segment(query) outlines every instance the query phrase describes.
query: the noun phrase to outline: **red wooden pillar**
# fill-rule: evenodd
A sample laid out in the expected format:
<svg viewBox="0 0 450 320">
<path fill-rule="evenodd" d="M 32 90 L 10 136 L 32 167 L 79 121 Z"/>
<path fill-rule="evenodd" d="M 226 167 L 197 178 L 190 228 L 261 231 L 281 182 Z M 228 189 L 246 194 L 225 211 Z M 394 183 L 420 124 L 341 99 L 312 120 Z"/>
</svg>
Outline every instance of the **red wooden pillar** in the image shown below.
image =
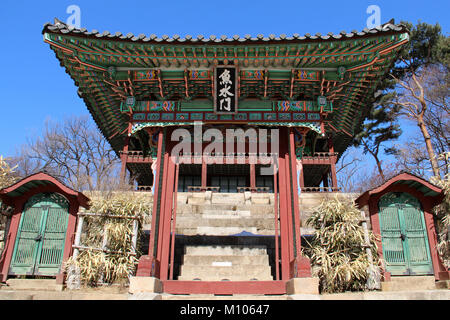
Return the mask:
<svg viewBox="0 0 450 320">
<path fill-rule="evenodd" d="M 126 140 L 121 156 L 121 166 L 120 177 L 120 181 L 123 185 L 125 183 L 126 171 L 126 165 L 128 154 L 128 142 L 129 138 L 128 137 L 124 140 Z"/>
<path fill-rule="evenodd" d="M 292 213 L 292 184 L 293 182 L 290 162 L 291 158 L 288 149 L 285 160 L 285 172 L 287 184 L 287 189 L 285 195 L 287 203 L 287 214 L 286 212 L 287 220 L 288 239 L 289 255 L 289 278 L 293 277 L 295 255 L 294 250 L 294 231 L 293 227 L 294 225 Z M 287 139 L 289 139 L 289 131 L 287 133 Z M 289 145 L 289 140 L 287 142 Z"/>
<path fill-rule="evenodd" d="M 336 166 L 336 162 L 337 158 L 334 154 L 334 149 L 333 142 L 331 137 L 330 136 L 328 140 L 329 148 L 329 153 L 333 154 L 330 158 L 331 161 L 330 165 L 332 188 L 333 188 L 337 189 L 338 187 L 337 179 Z"/>
<path fill-rule="evenodd" d="M 4 282 L 7 280 L 8 273 L 14 249 L 18 229 L 22 212 L 22 208 L 24 207 L 25 202 L 24 198 L 15 203 L 16 204 L 11 220 L 4 248 L 2 255 L 0 259 L 1 275 L 1 281 Z"/>
<path fill-rule="evenodd" d="M 201 188 L 202 190 L 206 190 L 207 184 L 207 164 L 206 160 L 202 155 L 202 163 L 201 180 Z"/>
<path fill-rule="evenodd" d="M 256 167 L 254 163 L 250 163 L 250 186 L 251 190 L 255 190 L 256 186 Z"/>
<path fill-rule="evenodd" d="M 174 185 L 175 173 L 175 162 L 170 153 L 172 147 L 168 137 L 171 135 L 169 129 L 165 129 L 168 133 L 159 136 L 158 155 L 158 161 L 157 184 L 154 196 L 154 209 L 152 217 L 152 226 L 148 257 L 142 260 L 142 269 L 145 273 L 139 271 L 139 265 L 137 276 L 143 276 L 147 275 L 148 265 L 153 259 L 155 265 L 153 275 L 162 280 L 167 280 L 169 273 L 169 265 L 171 230 L 171 224 L 173 204 Z M 154 249 L 155 244 L 156 240 L 156 253 Z"/>
<path fill-rule="evenodd" d="M 164 168 L 164 166 L 162 166 L 164 137 L 165 135 L 163 130 L 160 130 L 158 134 L 157 160 L 156 165 L 156 172 L 154 184 L 153 204 L 152 213 L 152 222 L 151 226 L 149 244 L 149 248 L 148 255 L 141 256 L 137 269 L 136 276 L 156 276 L 157 272 L 159 275 L 159 261 L 156 260 L 155 243 L 155 241 L 157 246 L 158 244 L 156 228 L 159 217 L 158 207 L 159 203 L 158 199 L 161 195 L 162 187 L 160 183 L 160 177 Z"/>
<path fill-rule="evenodd" d="M 300 165 L 300 175 L 299 180 L 300 188 L 304 188 L 305 187 L 304 182 L 304 167 L 302 163 L 300 163 L 301 167 Z"/>
<path fill-rule="evenodd" d="M 311 269 L 309 259 L 305 257 L 302 257 L 301 250 L 301 230 L 300 215 L 298 194 L 297 177 L 297 160 L 295 152 L 295 148 L 294 133 L 292 127 L 289 132 L 290 156 L 291 181 L 292 206 L 291 210 L 292 210 L 294 218 L 293 225 L 295 240 L 294 238 L 296 248 L 295 253 L 295 270 L 294 277 L 311 277 Z"/>
<path fill-rule="evenodd" d="M 68 260 L 71 255 L 72 257 L 73 248 L 72 246 L 74 242 L 79 208 L 79 204 L 70 201 L 68 224 L 66 231 L 66 236 L 63 254 L 62 266 Z M 64 284 L 64 270 L 65 269 L 61 268 L 61 272 L 56 277 L 56 282 L 60 284 Z"/>
<path fill-rule="evenodd" d="M 433 268 L 434 273 L 436 280 L 450 280 L 450 271 L 446 269 L 439 256 L 437 248 L 438 241 L 437 240 L 437 233 L 435 227 L 432 211 L 433 206 L 424 196 L 419 198 L 422 204 L 426 227 L 429 245 Z"/>
<path fill-rule="evenodd" d="M 164 181 L 165 186 L 164 207 L 161 212 L 160 235 L 161 243 L 157 246 L 161 249 L 160 254 L 160 259 L 161 263 L 160 268 L 160 280 L 168 280 L 169 270 L 170 243 L 171 237 L 171 224 L 173 205 L 174 188 L 175 172 L 175 159 L 170 156 L 169 152 L 166 152 L 165 157 L 167 160 L 167 169 Z M 161 198 L 161 203 L 163 200 Z"/>
<path fill-rule="evenodd" d="M 381 231 L 379 219 L 379 215 L 377 199 L 371 198 L 373 199 L 370 199 L 368 204 L 369 206 L 370 220 L 373 234 L 375 235 L 375 240 L 377 247 L 377 251 L 380 261 L 383 261 L 383 254 L 381 236 Z M 383 274 L 384 281 L 389 281 L 390 279 L 390 273 L 388 272 L 383 268 L 382 274 Z"/>
<path fill-rule="evenodd" d="M 280 231 L 281 239 L 280 237 L 281 247 L 281 276 L 282 280 L 289 280 L 289 250 L 288 246 L 289 244 L 288 231 L 289 227 L 287 224 L 287 213 L 288 211 L 286 195 L 288 191 L 286 177 L 285 155 L 281 155 L 281 150 L 278 161 L 279 167 L 279 202 Z"/>
<path fill-rule="evenodd" d="M 178 186 L 179 168 L 179 163 L 178 159 L 173 159 L 176 160 L 175 165 L 175 178 L 174 191 L 173 212 L 172 217 L 171 232 L 170 253 L 170 267 L 169 280 L 173 280 L 174 258 L 175 243 L 176 229 L 176 221 L 177 199 Z"/>
<path fill-rule="evenodd" d="M 279 261 L 279 231 L 278 233 L 279 225 L 279 212 L 278 199 L 279 195 L 278 190 L 278 164 L 277 162 L 274 166 L 274 179 L 273 177 L 274 185 L 274 207 L 275 229 L 275 269 L 276 269 L 275 273 L 276 277 L 275 277 L 277 281 L 280 280 Z"/>
<path fill-rule="evenodd" d="M 165 239 L 163 232 L 167 230 L 166 219 L 166 204 L 167 206 L 166 198 L 167 190 L 168 182 L 167 184 L 168 175 L 169 155 L 167 152 L 167 134 L 165 137 L 165 147 L 162 153 L 163 164 L 161 185 L 160 189 L 161 195 L 159 201 L 160 205 L 159 209 L 157 213 L 159 216 L 159 221 L 157 229 L 158 231 L 157 237 L 156 256 L 157 267 L 155 275 L 162 280 L 161 272 L 162 268 L 163 246 L 163 242 Z"/>
<path fill-rule="evenodd" d="M 123 150 L 121 156 L 121 164 L 120 181 L 123 185 L 125 183 L 126 171 L 126 166 L 128 155 L 129 143 L 132 125 L 131 126 L 131 122 L 129 122 L 128 127 L 127 133 L 128 133 L 126 138 L 125 138 Z"/>
<path fill-rule="evenodd" d="M 292 218 L 290 209 L 291 207 L 290 199 L 291 187 L 291 182 L 289 176 L 289 164 L 288 143 L 289 135 L 286 128 L 280 128 L 280 133 L 279 156 L 278 160 L 279 172 L 279 204 L 280 208 L 279 213 L 280 218 L 281 252 L 281 276 L 282 280 L 289 280 L 291 277 L 291 263 L 293 254 L 292 241 Z"/>
</svg>

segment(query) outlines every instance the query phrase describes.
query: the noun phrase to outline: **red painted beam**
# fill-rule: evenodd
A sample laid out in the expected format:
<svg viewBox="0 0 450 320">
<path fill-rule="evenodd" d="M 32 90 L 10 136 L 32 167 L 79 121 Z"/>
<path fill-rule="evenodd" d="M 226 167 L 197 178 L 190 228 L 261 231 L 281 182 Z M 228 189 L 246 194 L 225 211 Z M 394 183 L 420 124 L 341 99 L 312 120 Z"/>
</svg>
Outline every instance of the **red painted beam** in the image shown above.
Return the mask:
<svg viewBox="0 0 450 320">
<path fill-rule="evenodd" d="M 189 281 L 168 280 L 162 281 L 163 285 L 163 292 L 173 294 L 275 294 L 286 294 L 286 281 Z"/>
</svg>

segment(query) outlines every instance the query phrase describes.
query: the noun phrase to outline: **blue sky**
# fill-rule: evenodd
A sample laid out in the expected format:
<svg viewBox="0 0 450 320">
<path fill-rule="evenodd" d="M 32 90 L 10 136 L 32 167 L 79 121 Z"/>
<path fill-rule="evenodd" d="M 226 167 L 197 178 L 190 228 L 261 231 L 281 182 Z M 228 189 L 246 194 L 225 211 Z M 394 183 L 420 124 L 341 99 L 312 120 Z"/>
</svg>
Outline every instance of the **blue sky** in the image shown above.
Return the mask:
<svg viewBox="0 0 450 320">
<path fill-rule="evenodd" d="M 195 0 L 175 1 L 171 0 L 161 1 L 92 1 L 73 0 L 67 1 L 44 1 L 0 0 L 0 25 L 2 32 L 0 56 L 2 74 L 0 78 L 0 155 L 12 156 L 21 144 L 28 139 L 40 134 L 46 120 L 59 121 L 75 115 L 88 114 L 86 107 L 77 95 L 74 83 L 61 67 L 48 45 L 43 42 L 41 33 L 44 23 L 52 21 L 56 17 L 65 22 L 71 14 L 66 13 L 67 6 L 76 5 L 81 8 L 81 26 L 93 30 L 140 34 L 175 35 L 227 35 L 288 34 L 322 33 L 358 30 L 365 28 L 368 16 L 366 10 L 369 5 L 378 5 L 381 10 L 381 21 L 385 22 L 395 17 L 396 22 L 407 20 L 415 23 L 419 20 L 429 23 L 439 22 L 447 35 L 450 28 L 448 14 L 450 10 L 450 1 L 418 0 L 402 1 L 354 0 L 328 1 L 291 1 L 281 0 L 235 1 L 203 1 Z M 406 127 L 405 137 L 415 131 L 415 127 Z"/>
</svg>

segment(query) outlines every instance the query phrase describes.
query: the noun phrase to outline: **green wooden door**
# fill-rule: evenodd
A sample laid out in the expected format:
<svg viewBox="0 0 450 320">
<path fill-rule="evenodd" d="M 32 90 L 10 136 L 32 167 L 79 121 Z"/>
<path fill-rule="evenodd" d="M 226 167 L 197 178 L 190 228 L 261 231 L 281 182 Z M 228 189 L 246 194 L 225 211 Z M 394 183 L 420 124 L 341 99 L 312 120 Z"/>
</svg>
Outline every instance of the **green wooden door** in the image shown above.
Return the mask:
<svg viewBox="0 0 450 320">
<path fill-rule="evenodd" d="M 57 275 L 60 271 L 62 260 L 69 214 L 67 201 L 60 194 L 39 194 L 30 198 L 25 207 L 22 214 L 17 236 L 9 273 L 13 275 L 41 275 L 50 276 Z"/>
<path fill-rule="evenodd" d="M 407 193 L 388 193 L 380 199 L 379 206 L 380 225 L 382 238 L 383 256 L 386 263 L 386 270 L 393 275 L 424 275 L 433 274 L 432 262 L 429 247 L 424 215 L 418 200 Z"/>
</svg>

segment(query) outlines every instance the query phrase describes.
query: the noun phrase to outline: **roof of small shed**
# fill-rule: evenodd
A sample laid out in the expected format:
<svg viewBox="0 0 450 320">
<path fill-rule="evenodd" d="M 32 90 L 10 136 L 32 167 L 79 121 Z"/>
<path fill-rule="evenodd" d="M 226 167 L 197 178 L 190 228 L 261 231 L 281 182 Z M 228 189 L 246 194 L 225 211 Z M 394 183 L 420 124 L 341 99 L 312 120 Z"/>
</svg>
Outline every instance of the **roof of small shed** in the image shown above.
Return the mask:
<svg viewBox="0 0 450 320">
<path fill-rule="evenodd" d="M 367 204 L 370 198 L 382 192 L 389 187 L 393 185 L 405 185 L 414 189 L 420 192 L 425 196 L 439 198 L 443 196 L 443 189 L 437 186 L 422 178 L 410 173 L 406 172 L 402 172 L 397 175 L 389 179 L 384 183 L 361 194 L 355 201 L 360 207 L 362 207 Z"/>
<path fill-rule="evenodd" d="M 44 172 L 39 172 L 29 176 L 22 179 L 10 186 L 0 190 L 0 199 L 10 201 L 20 196 L 33 189 L 52 185 L 57 187 L 63 192 L 69 196 L 76 197 L 81 206 L 88 207 L 89 198 L 82 193 L 74 190 L 60 182 L 59 180 L 52 176 Z"/>
</svg>

